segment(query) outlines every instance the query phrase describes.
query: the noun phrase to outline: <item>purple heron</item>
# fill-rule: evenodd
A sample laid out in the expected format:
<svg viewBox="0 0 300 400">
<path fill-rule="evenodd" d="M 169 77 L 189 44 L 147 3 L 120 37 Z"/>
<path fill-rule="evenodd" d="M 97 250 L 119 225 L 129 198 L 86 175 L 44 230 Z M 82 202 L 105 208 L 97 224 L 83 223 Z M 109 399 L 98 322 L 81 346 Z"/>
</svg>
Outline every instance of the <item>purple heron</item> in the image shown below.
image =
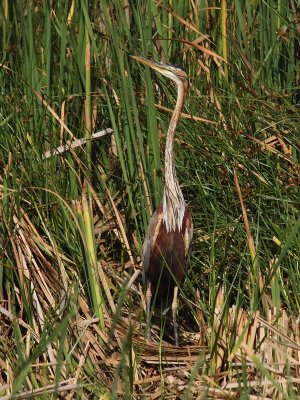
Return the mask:
<svg viewBox="0 0 300 400">
<path fill-rule="evenodd" d="M 150 221 L 143 246 L 142 264 L 143 268 L 143 282 L 146 287 L 147 331 L 147 338 L 151 339 L 151 328 L 150 319 L 151 305 L 160 306 L 164 315 L 171 306 L 173 320 L 175 345 L 178 346 L 177 307 L 178 285 L 183 282 L 188 255 L 193 233 L 192 217 L 184 199 L 176 174 L 174 159 L 174 137 L 179 118 L 181 114 L 189 86 L 186 72 L 171 65 L 166 65 L 138 57 L 131 56 L 136 60 L 146 65 L 175 82 L 177 86 L 177 102 L 168 129 L 165 150 L 165 180 L 162 203 L 158 207 L 152 216 Z"/>
</svg>

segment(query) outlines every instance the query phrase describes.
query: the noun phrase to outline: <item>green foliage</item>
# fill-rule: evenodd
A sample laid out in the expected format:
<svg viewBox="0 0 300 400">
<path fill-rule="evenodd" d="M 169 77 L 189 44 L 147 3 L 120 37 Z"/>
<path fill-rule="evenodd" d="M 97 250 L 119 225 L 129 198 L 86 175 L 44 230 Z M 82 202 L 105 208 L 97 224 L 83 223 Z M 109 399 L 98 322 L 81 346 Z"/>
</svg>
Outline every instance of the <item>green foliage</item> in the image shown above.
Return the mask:
<svg viewBox="0 0 300 400">
<path fill-rule="evenodd" d="M 0 396 L 30 392 L 46 397 L 68 392 L 69 398 L 118 398 L 147 397 L 151 392 L 160 390 L 161 398 L 184 393 L 185 398 L 224 396 L 272 395 L 278 398 L 296 398 L 299 381 L 299 330 L 296 319 L 300 312 L 299 229 L 299 26 L 295 0 L 214 2 L 208 9 L 206 1 L 112 1 L 100 0 L 17 2 L 5 0 L 0 4 L 1 78 L 0 121 L 0 255 L 0 332 Z M 163 156 L 165 137 L 176 94 L 171 83 L 130 59 L 131 54 L 182 65 L 189 75 L 190 89 L 184 112 L 179 124 L 175 143 L 177 173 L 194 220 L 194 241 L 188 276 L 182 289 L 179 319 L 183 349 L 169 349 L 161 339 L 158 345 L 145 345 L 141 293 L 137 283 L 126 296 L 126 283 L 138 263 L 145 231 L 151 214 L 161 200 L 163 185 Z M 170 374 L 165 367 L 175 362 L 174 355 L 184 364 L 185 373 L 174 372 L 175 383 L 166 379 Z M 87 144 L 69 150 L 71 141 L 84 137 Z M 68 149 L 60 155 L 44 156 L 65 143 Z M 92 140 L 92 134 L 111 127 L 114 132 Z M 157 333 L 157 337 L 170 341 L 167 334 Z M 196 346 L 198 337 L 205 348 Z M 266 379 L 271 386 L 259 386 Z"/>
</svg>

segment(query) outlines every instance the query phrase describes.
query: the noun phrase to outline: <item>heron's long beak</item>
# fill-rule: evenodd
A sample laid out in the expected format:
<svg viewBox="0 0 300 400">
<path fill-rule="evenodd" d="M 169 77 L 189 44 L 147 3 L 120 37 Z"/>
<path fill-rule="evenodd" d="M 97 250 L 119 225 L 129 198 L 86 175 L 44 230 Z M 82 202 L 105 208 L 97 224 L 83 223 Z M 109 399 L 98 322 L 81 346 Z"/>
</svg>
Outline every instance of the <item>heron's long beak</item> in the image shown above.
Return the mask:
<svg viewBox="0 0 300 400">
<path fill-rule="evenodd" d="M 130 57 L 150 67 L 151 68 L 160 72 L 164 69 L 163 68 L 159 63 L 152 61 L 149 60 L 144 58 L 130 55 Z"/>
<path fill-rule="evenodd" d="M 188 88 L 188 84 L 187 75 L 184 71 L 178 68 L 174 67 L 170 65 L 166 65 L 140 57 L 134 56 L 129 56 L 132 58 L 139 62 L 140 62 L 146 65 L 160 73 L 173 81 L 178 85 L 180 85 L 180 89 L 182 84 L 184 84 L 185 93 L 186 92 Z"/>
</svg>

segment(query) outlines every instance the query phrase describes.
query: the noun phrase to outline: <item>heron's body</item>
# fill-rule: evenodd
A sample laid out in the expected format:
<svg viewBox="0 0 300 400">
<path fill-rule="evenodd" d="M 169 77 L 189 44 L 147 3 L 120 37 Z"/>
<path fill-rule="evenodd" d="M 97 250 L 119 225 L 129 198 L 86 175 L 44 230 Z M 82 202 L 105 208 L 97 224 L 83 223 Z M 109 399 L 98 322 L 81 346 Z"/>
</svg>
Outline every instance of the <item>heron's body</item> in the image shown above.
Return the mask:
<svg viewBox="0 0 300 400">
<path fill-rule="evenodd" d="M 174 161 L 174 137 L 176 128 L 184 103 L 188 88 L 187 74 L 182 70 L 169 65 L 165 65 L 137 57 L 132 57 L 156 70 L 176 83 L 178 89 L 176 106 L 172 115 L 167 135 L 165 154 L 165 183 L 162 203 L 158 207 L 151 218 L 144 243 L 142 260 L 143 270 L 143 281 L 147 288 L 146 296 L 147 310 L 148 338 L 150 335 L 150 311 L 151 303 L 161 308 L 163 312 L 172 307 L 175 340 L 175 344 L 178 345 L 177 323 L 176 318 L 178 286 L 184 279 L 188 255 L 193 233 L 192 218 L 184 200 L 182 192 L 177 179 Z"/>
<path fill-rule="evenodd" d="M 192 223 L 191 214 L 186 206 L 185 209 L 182 226 L 180 230 L 177 226 L 175 230 L 167 231 L 167 227 L 163 219 L 163 205 L 161 204 L 156 210 L 152 216 L 144 243 L 143 250 L 143 281 L 145 285 L 150 283 L 155 305 L 159 307 L 164 311 L 170 307 L 173 299 L 174 292 L 174 288 L 184 280 L 186 263 L 192 236 Z"/>
</svg>

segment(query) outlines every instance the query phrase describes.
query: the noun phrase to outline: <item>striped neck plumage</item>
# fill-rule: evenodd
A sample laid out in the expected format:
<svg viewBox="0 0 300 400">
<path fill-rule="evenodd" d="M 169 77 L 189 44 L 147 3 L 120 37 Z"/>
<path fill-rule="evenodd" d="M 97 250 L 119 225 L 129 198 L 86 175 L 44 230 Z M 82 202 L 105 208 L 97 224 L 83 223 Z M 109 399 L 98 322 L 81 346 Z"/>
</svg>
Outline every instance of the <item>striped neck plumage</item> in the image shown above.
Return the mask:
<svg viewBox="0 0 300 400">
<path fill-rule="evenodd" d="M 186 206 L 181 189 L 180 188 L 176 173 L 174 162 L 174 139 L 176 127 L 184 104 L 187 87 L 187 82 L 178 80 L 176 80 L 178 90 L 176 106 L 170 122 L 169 129 L 167 134 L 165 154 L 165 184 L 163 196 L 163 220 L 166 226 L 167 232 L 174 231 L 178 228 L 179 232 L 181 230 Z"/>
</svg>

